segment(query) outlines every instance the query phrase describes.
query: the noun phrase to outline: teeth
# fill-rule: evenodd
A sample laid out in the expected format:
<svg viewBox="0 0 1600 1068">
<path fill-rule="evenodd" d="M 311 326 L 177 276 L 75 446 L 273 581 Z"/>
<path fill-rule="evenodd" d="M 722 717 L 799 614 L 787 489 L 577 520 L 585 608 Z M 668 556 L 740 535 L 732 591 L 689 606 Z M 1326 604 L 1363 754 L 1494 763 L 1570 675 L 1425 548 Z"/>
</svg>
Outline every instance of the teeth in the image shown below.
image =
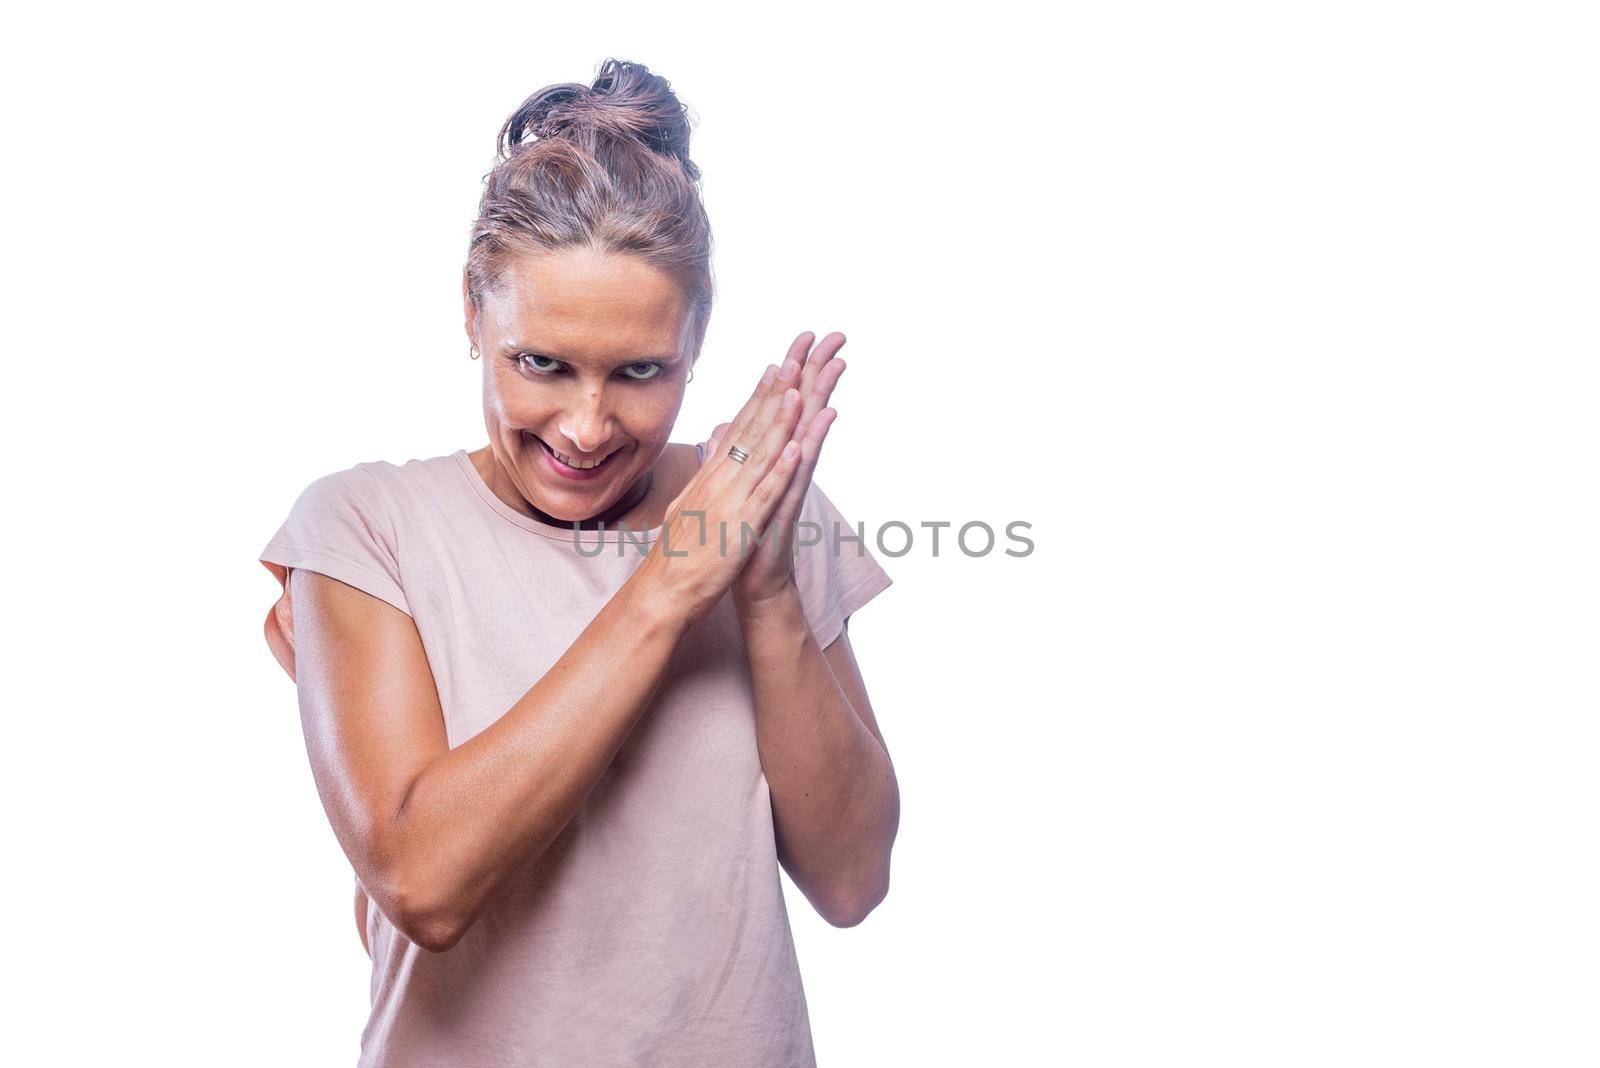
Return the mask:
<svg viewBox="0 0 1600 1068">
<path fill-rule="evenodd" d="M 605 460 L 610 454 L 597 460 L 575 460 L 551 449 L 551 453 L 560 461 L 570 467 L 583 470 L 590 469 L 597 466 Z"/>
</svg>

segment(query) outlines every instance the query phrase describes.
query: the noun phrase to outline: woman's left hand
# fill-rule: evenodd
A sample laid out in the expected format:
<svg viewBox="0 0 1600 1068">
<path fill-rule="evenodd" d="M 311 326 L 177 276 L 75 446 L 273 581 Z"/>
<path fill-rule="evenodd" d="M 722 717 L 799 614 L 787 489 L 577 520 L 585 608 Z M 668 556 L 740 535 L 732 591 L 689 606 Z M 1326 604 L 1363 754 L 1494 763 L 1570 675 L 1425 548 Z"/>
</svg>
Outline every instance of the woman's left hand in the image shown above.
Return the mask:
<svg viewBox="0 0 1600 1068">
<path fill-rule="evenodd" d="M 763 540 L 757 545 L 731 588 L 738 609 L 747 610 L 782 594 L 794 581 L 794 538 L 797 523 L 826 434 L 837 413 L 827 405 L 837 381 L 845 369 L 844 360 L 834 358 L 847 339 L 839 332 L 830 333 L 810 352 L 814 336 L 810 331 L 800 334 L 791 345 L 780 373 L 770 390 L 777 395 L 792 387 L 799 389 L 802 408 L 792 439 L 799 442 L 801 451 L 799 465 L 784 496 L 771 517 Z M 705 455 L 715 456 L 729 423 L 714 429 Z M 782 369 L 792 369 L 789 378 L 783 378 Z"/>
</svg>

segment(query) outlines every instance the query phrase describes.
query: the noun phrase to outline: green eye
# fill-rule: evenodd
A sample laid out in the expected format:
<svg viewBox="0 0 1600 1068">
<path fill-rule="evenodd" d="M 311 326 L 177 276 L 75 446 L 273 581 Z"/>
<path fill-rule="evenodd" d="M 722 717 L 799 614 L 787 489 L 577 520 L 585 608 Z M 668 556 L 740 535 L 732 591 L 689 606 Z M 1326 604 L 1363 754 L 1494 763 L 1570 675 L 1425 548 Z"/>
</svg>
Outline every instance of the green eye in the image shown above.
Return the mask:
<svg viewBox="0 0 1600 1068">
<path fill-rule="evenodd" d="M 656 376 L 662 369 L 662 365 L 658 363 L 649 361 L 641 361 L 627 366 L 624 370 L 626 376 L 636 381 L 643 381 Z M 643 372 L 637 374 L 633 372 Z"/>
</svg>

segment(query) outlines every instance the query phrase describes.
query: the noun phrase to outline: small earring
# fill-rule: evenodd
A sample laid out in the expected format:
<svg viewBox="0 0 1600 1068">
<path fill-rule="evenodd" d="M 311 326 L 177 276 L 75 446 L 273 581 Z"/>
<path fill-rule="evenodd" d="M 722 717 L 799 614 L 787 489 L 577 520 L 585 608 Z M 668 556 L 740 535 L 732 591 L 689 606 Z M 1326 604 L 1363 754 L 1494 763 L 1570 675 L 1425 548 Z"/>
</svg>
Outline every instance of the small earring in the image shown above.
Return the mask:
<svg viewBox="0 0 1600 1068">
<path fill-rule="evenodd" d="M 686 378 L 686 384 L 693 381 L 694 373 L 693 367 L 692 366 Z"/>
<path fill-rule="evenodd" d="M 470 349 L 470 358 L 475 360 L 479 358 L 479 353 L 474 344 Z"/>
</svg>

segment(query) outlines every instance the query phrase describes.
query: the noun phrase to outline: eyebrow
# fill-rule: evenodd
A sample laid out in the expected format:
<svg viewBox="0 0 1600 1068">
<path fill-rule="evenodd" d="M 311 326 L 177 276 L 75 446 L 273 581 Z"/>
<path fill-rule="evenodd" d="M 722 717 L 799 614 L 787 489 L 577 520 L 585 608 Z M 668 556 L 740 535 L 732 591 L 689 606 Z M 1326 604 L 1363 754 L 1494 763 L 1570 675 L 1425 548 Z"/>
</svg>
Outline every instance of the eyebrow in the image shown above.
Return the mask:
<svg viewBox="0 0 1600 1068">
<path fill-rule="evenodd" d="M 507 355 L 524 353 L 532 355 L 538 355 L 570 363 L 581 363 L 590 361 L 577 361 L 553 351 L 547 347 L 511 341 L 503 344 L 503 350 Z M 615 361 L 614 366 L 623 366 L 634 363 L 648 362 L 676 363 L 681 357 L 681 352 L 655 355 L 641 355 L 631 356 Z"/>
</svg>

